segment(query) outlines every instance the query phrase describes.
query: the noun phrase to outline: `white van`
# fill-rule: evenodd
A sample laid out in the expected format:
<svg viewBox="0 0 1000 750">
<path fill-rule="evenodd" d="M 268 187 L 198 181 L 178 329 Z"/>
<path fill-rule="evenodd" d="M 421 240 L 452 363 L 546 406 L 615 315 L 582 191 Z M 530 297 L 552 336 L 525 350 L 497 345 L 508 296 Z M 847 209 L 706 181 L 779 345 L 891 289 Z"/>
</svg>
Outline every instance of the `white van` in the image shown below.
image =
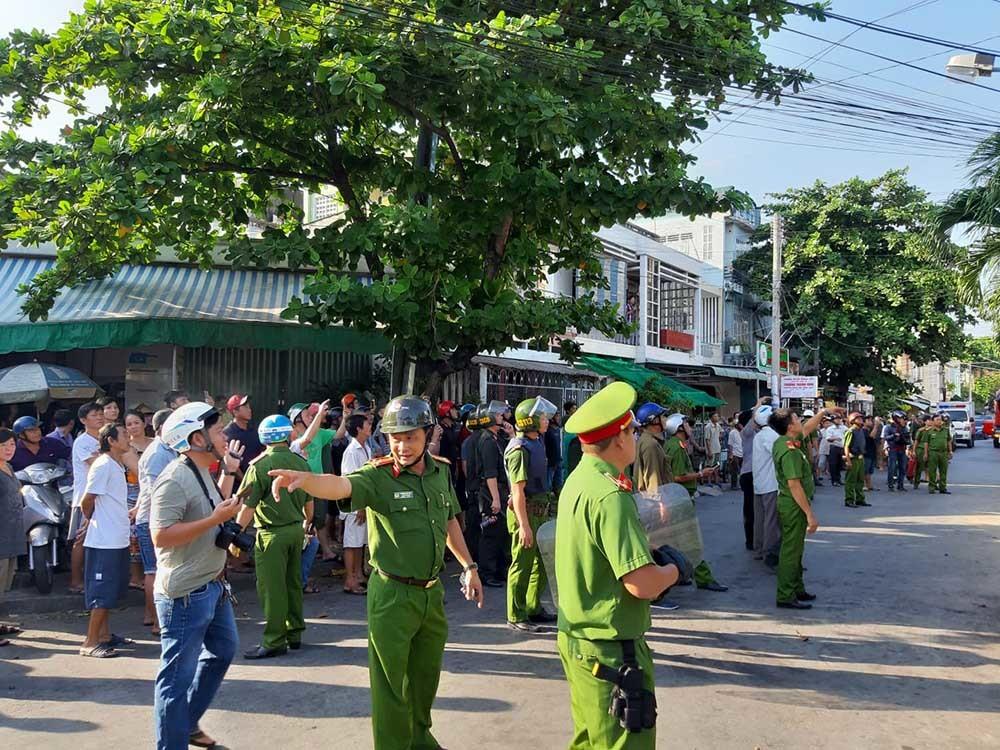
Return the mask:
<svg viewBox="0 0 1000 750">
<path fill-rule="evenodd" d="M 947 415 L 950 421 L 950 427 L 951 435 L 956 444 L 961 443 L 972 449 L 975 444 L 975 422 L 974 403 L 970 401 L 943 401 L 935 403 L 935 410 Z"/>
</svg>

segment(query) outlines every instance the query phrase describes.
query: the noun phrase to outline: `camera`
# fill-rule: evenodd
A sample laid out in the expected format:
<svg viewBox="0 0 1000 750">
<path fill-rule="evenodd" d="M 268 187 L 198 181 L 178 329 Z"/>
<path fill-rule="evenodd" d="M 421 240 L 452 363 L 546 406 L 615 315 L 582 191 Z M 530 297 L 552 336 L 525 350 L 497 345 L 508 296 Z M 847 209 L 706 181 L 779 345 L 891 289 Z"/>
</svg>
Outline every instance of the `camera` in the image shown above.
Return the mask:
<svg viewBox="0 0 1000 750">
<path fill-rule="evenodd" d="M 215 546 L 221 549 L 228 549 L 231 545 L 242 551 L 249 551 L 255 542 L 253 536 L 243 530 L 239 523 L 232 520 L 222 523 L 215 539 Z"/>
</svg>

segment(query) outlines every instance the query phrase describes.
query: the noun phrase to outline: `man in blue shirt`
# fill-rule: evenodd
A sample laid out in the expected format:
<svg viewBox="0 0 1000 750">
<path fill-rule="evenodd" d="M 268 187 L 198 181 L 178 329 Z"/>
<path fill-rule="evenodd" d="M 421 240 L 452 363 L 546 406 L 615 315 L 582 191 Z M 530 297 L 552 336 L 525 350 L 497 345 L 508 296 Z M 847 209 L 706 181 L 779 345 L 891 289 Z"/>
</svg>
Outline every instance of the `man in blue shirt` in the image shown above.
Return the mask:
<svg viewBox="0 0 1000 750">
<path fill-rule="evenodd" d="M 35 417 L 24 416 L 14 422 L 13 430 L 17 440 L 17 447 L 10 463 L 13 471 L 19 471 L 30 465 L 43 463 L 58 464 L 60 459 L 70 461 L 71 451 L 62 441 L 47 437 L 43 437 L 39 422 Z"/>
<path fill-rule="evenodd" d="M 73 413 L 67 409 L 59 409 L 53 414 L 54 429 L 46 437 L 58 440 L 66 445 L 68 449 L 72 450 L 74 439 L 73 434 L 73 430 L 75 426 L 75 419 Z"/>
</svg>

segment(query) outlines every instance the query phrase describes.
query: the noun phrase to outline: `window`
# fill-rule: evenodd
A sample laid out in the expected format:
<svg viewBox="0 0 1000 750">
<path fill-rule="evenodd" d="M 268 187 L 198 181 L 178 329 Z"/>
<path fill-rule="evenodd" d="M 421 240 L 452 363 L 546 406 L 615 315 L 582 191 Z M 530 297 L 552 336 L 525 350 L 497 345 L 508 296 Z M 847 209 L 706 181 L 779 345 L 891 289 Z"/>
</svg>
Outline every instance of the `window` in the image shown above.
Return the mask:
<svg viewBox="0 0 1000 750">
<path fill-rule="evenodd" d="M 646 337 L 648 346 L 659 346 L 661 287 L 660 262 L 655 258 L 647 257 L 647 306 Z"/>
<path fill-rule="evenodd" d="M 713 227 L 711 225 L 703 227 L 702 246 L 702 259 L 706 261 L 712 260 L 714 258 L 713 237 Z"/>
<path fill-rule="evenodd" d="M 718 344 L 721 340 L 721 327 L 720 300 L 719 296 L 703 294 L 702 299 L 702 312 L 703 330 L 702 332 L 703 342 L 709 344 Z"/>
</svg>

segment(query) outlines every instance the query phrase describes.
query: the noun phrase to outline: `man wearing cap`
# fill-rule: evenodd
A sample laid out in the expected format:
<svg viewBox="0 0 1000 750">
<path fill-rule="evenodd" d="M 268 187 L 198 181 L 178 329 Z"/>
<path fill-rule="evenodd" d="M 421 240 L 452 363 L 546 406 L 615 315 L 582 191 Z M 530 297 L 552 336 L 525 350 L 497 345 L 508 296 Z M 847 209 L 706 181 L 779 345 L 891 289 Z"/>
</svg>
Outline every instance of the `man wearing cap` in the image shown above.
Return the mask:
<svg viewBox="0 0 1000 750">
<path fill-rule="evenodd" d="M 550 489 L 546 449 L 541 436 L 547 430 L 549 421 L 557 410 L 554 404 L 539 396 L 521 401 L 515 409 L 517 436 L 508 443 L 504 457 L 510 492 L 510 503 L 506 513 L 507 528 L 511 538 L 511 563 L 508 573 L 507 600 L 507 617 L 509 628 L 526 632 L 537 632 L 537 625 L 556 622 L 556 617 L 542 608 L 541 595 L 547 585 L 546 574 L 534 538 L 539 526 L 548 520 L 556 503 Z"/>
<path fill-rule="evenodd" d="M 689 429 L 687 419 L 681 414 L 672 414 L 664 424 L 665 433 L 669 436 L 665 445 L 665 450 L 674 480 L 686 488 L 693 501 L 699 480 L 711 473 L 711 470 L 700 470 L 696 472 L 693 468 L 687 445 L 689 437 L 687 430 Z M 694 570 L 694 580 L 698 588 L 719 592 L 727 591 L 728 587 L 716 581 L 706 560 L 702 560 Z"/>
<path fill-rule="evenodd" d="M 869 506 L 864 494 L 864 457 L 866 441 L 870 439 L 864 427 L 864 418 L 860 413 L 854 412 L 849 417 L 850 428 L 846 434 L 844 440 L 843 456 L 847 470 L 844 483 L 845 499 L 845 507 L 856 507 Z"/>
<path fill-rule="evenodd" d="M 570 748 L 653 750 L 656 745 L 654 664 L 643 634 L 651 627 L 650 604 L 691 571 L 684 556 L 667 547 L 651 551 L 625 471 L 636 458 L 635 419 L 631 411 L 636 391 L 626 383 L 616 381 L 595 394 L 566 421 L 565 429 L 580 436 L 582 459 L 566 480 L 560 496 L 556 530 L 555 565 L 558 593 L 558 650 L 569 685 L 574 732 Z M 639 689 L 630 692 L 626 715 L 622 701 L 614 700 L 615 684 L 624 667 L 638 671 Z M 627 717 L 636 721 L 628 730 L 621 724 Z"/>
<path fill-rule="evenodd" d="M 370 578 L 367 601 L 369 673 L 372 705 L 371 711 L 375 750 L 440 749 L 431 731 L 431 710 L 438 686 L 447 631 L 441 575 L 445 544 L 465 568 L 461 580 L 464 597 L 482 606 L 483 596 L 475 563 L 471 560 L 456 516 L 459 511 L 446 460 L 427 453 L 428 435 L 435 422 L 430 406 L 415 395 L 394 398 L 386 407 L 381 429 L 389 436 L 391 455 L 374 461 L 347 477 L 288 470 L 271 470 L 273 495 L 299 488 L 312 496 L 335 500 L 350 498 L 352 510 L 366 510 L 372 566 L 378 572 Z"/>
<path fill-rule="evenodd" d="M 261 454 L 264 449 L 259 439 L 256 426 L 251 424 L 252 412 L 249 396 L 236 393 L 227 400 L 227 409 L 232 417 L 232 421 L 224 430 L 227 441 L 238 440 L 244 447 L 244 452 L 240 462 L 240 471 L 245 474 L 251 461 Z"/>
<path fill-rule="evenodd" d="M 305 626 L 303 611 L 303 590 L 301 578 L 301 558 L 306 530 L 312 523 L 312 498 L 300 489 L 280 492 L 280 500 L 272 497 L 269 471 L 273 469 L 289 469 L 297 471 L 310 471 L 305 459 L 290 452 L 289 443 L 292 432 L 291 421 L 284 415 L 271 415 L 262 420 L 258 429 L 260 442 L 268 447 L 248 467 L 238 493 L 244 504 L 235 520 L 245 531 L 252 519 L 257 529 L 255 551 L 257 591 L 265 619 L 265 626 L 259 645 L 244 653 L 246 659 L 263 659 L 282 655 L 300 647 Z"/>
<path fill-rule="evenodd" d="M 904 412 L 897 410 L 891 413 L 891 422 L 883 427 L 882 436 L 886 447 L 888 462 L 887 472 L 888 488 L 890 492 L 896 491 L 905 492 L 904 482 L 906 478 L 907 458 L 911 443 L 910 434 L 905 423 L 906 416 Z"/>
<path fill-rule="evenodd" d="M 924 450 L 924 461 L 927 467 L 929 494 L 952 494 L 947 488 L 948 463 L 952 458 L 954 450 L 954 443 L 951 435 L 950 426 L 946 423 L 944 414 L 938 412 L 933 417 L 930 425 L 925 432 L 926 436 L 923 442 Z"/>
</svg>

